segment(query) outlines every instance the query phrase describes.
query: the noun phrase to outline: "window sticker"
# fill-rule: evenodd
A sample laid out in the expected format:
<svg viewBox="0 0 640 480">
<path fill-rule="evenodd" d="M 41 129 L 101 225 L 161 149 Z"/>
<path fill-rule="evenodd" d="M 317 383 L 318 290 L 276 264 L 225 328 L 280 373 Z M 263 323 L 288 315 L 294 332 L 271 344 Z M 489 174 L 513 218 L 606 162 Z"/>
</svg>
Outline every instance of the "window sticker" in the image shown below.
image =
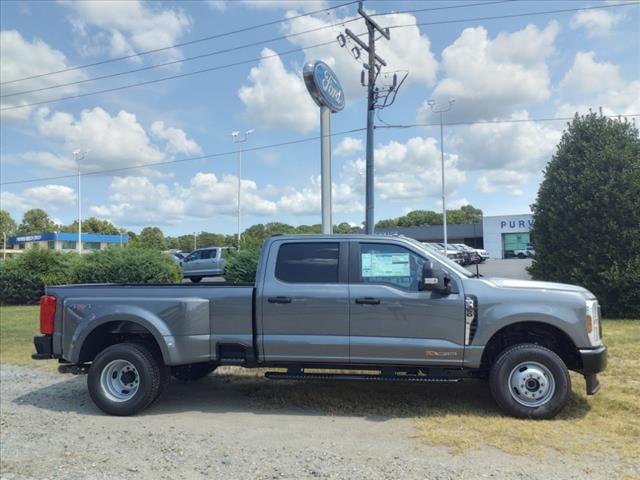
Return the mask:
<svg viewBox="0 0 640 480">
<path fill-rule="evenodd" d="M 362 277 L 410 277 L 410 253 L 361 253 L 361 271 Z"/>
</svg>

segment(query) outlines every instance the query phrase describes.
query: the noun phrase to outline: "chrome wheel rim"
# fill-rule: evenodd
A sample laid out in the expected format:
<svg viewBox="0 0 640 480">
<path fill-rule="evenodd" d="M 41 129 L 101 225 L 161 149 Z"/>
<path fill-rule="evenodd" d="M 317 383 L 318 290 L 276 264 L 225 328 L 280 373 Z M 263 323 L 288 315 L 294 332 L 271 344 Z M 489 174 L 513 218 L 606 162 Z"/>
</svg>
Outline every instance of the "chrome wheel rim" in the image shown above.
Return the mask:
<svg viewBox="0 0 640 480">
<path fill-rule="evenodd" d="M 553 397 L 555 390 L 555 380 L 550 370 L 545 366 L 537 362 L 522 362 L 512 369 L 508 381 L 508 387 L 512 397 L 515 400 L 520 404 L 527 407 L 538 407 L 544 405 Z"/>
<path fill-rule="evenodd" d="M 124 360 L 114 360 L 107 364 L 102 371 L 100 381 L 102 391 L 108 399 L 114 402 L 123 402 L 129 400 L 135 396 L 138 390 L 140 381 L 139 375 L 136 368 L 131 362 Z"/>
</svg>

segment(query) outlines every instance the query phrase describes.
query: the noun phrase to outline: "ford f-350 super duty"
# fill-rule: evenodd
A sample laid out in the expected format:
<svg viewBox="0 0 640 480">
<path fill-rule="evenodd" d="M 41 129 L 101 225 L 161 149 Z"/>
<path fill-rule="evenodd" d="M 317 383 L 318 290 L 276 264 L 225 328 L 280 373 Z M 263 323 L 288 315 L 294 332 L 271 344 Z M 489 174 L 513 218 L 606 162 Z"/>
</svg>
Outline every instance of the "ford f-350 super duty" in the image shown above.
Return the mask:
<svg viewBox="0 0 640 480">
<path fill-rule="evenodd" d="M 603 340 L 598 300 L 587 289 L 565 284 L 480 277 L 414 241 L 403 237 L 360 235 L 273 236 L 266 241 L 260 255 L 255 284 L 210 283 L 165 285 L 76 285 L 48 287 L 39 307 L 41 335 L 34 338 L 36 359 L 58 358 L 61 372 L 88 373 L 88 392 L 98 408 L 112 415 L 132 415 L 154 402 L 173 376 L 185 380 L 196 380 L 222 365 L 279 369 L 265 374 L 271 379 L 452 382 L 467 378 L 485 379 L 498 405 L 510 415 L 529 418 L 552 418 L 566 405 L 571 389 L 570 369 L 585 375 L 587 394 L 595 394 L 600 387 L 596 374 L 606 368 L 607 352 Z M 310 373 L 308 369 L 324 369 L 325 373 Z"/>
</svg>

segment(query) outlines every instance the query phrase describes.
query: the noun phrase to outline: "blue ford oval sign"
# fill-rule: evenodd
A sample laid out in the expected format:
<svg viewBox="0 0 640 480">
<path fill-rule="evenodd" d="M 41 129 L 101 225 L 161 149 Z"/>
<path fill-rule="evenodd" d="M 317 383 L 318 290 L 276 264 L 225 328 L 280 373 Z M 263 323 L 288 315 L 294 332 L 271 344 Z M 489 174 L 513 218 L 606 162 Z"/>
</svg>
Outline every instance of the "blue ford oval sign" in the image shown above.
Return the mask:
<svg viewBox="0 0 640 480">
<path fill-rule="evenodd" d="M 306 64 L 303 70 L 303 77 L 308 90 L 315 102 L 320 106 L 325 106 L 334 112 L 341 111 L 345 105 L 345 101 L 344 92 L 335 74 L 327 64 L 321 61 L 317 61 L 313 63 Z"/>
</svg>

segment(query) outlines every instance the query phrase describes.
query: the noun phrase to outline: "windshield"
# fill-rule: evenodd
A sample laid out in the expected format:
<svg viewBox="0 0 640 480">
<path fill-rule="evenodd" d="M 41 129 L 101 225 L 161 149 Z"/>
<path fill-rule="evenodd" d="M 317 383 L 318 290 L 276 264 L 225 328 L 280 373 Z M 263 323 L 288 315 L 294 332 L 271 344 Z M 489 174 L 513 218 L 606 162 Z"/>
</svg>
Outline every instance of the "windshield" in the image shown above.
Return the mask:
<svg viewBox="0 0 640 480">
<path fill-rule="evenodd" d="M 407 237 L 403 237 L 421 250 L 429 253 L 433 255 L 438 261 L 462 276 L 469 278 L 476 276 L 463 267 L 446 257 L 438 253 L 437 250 L 429 245 L 424 244 L 414 239 Z"/>
</svg>

